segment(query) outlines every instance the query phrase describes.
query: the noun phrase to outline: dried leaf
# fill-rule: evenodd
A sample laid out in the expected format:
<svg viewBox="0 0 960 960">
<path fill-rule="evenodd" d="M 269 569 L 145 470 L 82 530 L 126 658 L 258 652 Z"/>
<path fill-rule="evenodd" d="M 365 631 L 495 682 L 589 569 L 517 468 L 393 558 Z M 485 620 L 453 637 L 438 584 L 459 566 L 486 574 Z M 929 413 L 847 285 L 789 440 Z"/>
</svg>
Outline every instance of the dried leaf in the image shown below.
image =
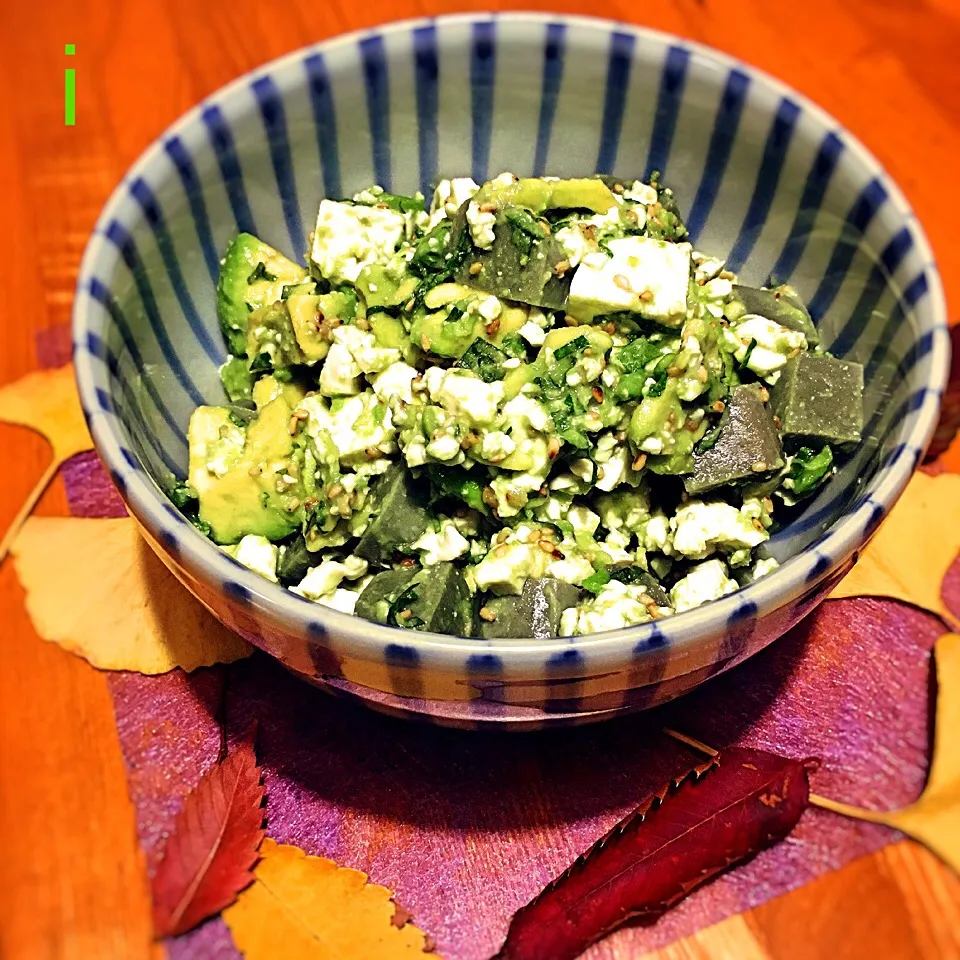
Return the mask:
<svg viewBox="0 0 960 960">
<path fill-rule="evenodd" d="M 847 816 L 884 824 L 902 831 L 922 843 L 939 856 L 956 871 L 960 872 L 960 752 L 957 748 L 956 740 L 960 726 L 960 634 L 947 634 L 938 640 L 934 652 L 938 684 L 934 748 L 927 784 L 919 799 L 905 808 L 888 812 L 877 812 L 851 806 L 821 797 L 812 797 L 811 802 Z"/>
<path fill-rule="evenodd" d="M 960 475 L 944 473 L 934 477 L 918 471 L 912 478 L 899 502 L 881 526 L 855 566 L 832 593 L 830 597 L 881 596 L 896 599 L 928 609 L 951 623 L 954 619 L 941 598 L 942 579 L 960 551 Z"/>
<path fill-rule="evenodd" d="M 285 960 L 322 957 L 326 960 L 386 960 L 421 957 L 428 951 L 424 934 L 410 923 L 395 923 L 396 912 L 389 889 L 368 882 L 365 873 L 338 866 L 331 860 L 306 855 L 301 849 L 265 838 L 260 848 L 261 859 L 255 871 L 255 880 L 223 914 L 236 945 L 247 960 L 276 960 L 279 944 L 283 945 L 282 954 Z"/>
<path fill-rule="evenodd" d="M 784 838 L 792 830 L 809 801 L 807 772 L 813 761 L 796 761 L 757 750 L 730 748 L 664 786 L 612 830 L 514 917 L 497 960 L 570 960 L 600 938 L 631 918 L 651 922 L 710 878 Z"/>
<path fill-rule="evenodd" d="M 22 505 L 0 543 L 0 563 L 5 558 L 18 531 L 62 463 L 75 454 L 92 448 L 93 444 L 84 419 L 75 385 L 73 365 L 67 365 L 54 369 L 34 372 L 0 389 L 0 421 L 27 427 L 43 435 L 51 445 L 53 454 L 52 462 Z"/>
<path fill-rule="evenodd" d="M 179 666 L 188 671 L 219 662 L 231 662 L 250 654 L 252 647 L 217 621 L 173 576 L 142 539 L 132 519 L 29 518 L 13 547 L 15 569 L 26 594 L 26 607 L 39 636 L 83 657 L 99 669 L 132 671 L 159 675 Z"/>
<path fill-rule="evenodd" d="M 221 763 L 207 771 L 186 798 L 183 808 L 177 817 L 152 881 L 154 931 L 158 937 L 175 936 L 186 932 L 236 901 L 238 893 L 253 881 L 252 867 L 257 858 L 257 850 L 264 835 L 262 802 L 264 791 L 252 745 L 244 742 Z"/>
</svg>

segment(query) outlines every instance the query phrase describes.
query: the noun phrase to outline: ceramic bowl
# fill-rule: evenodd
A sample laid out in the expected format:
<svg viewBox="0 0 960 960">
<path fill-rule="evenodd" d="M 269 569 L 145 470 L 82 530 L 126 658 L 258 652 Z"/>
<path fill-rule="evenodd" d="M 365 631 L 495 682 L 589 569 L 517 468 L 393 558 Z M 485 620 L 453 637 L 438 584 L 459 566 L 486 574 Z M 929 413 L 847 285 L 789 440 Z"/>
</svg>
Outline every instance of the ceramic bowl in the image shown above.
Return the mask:
<svg viewBox="0 0 960 960">
<path fill-rule="evenodd" d="M 650 706 L 682 694 L 769 644 L 811 610 L 848 570 L 916 469 L 935 424 L 950 353 L 941 286 L 928 242 L 901 192 L 866 149 L 820 109 L 773 78 L 704 47 L 656 32 L 587 18 L 520 14 L 459 16 L 395 24 L 319 44 L 277 60 L 225 87 L 174 124 L 137 161 L 106 204 L 82 261 L 73 315 L 75 362 L 80 393 L 97 449 L 148 541 L 172 571 L 222 622 L 311 682 L 390 713 L 468 727 L 532 728 L 595 719 Z M 866 366 L 865 440 L 839 474 L 769 546 L 782 568 L 747 589 L 661 622 L 578 638 L 502 641 L 459 639 L 371 624 L 299 598 L 238 565 L 187 524 L 162 492 L 171 474 L 185 474 L 187 421 L 196 404 L 223 402 L 217 367 L 226 358 L 214 315 L 218 261 L 233 234 L 250 230 L 295 258 L 304 251 L 320 197 L 343 197 L 375 181 L 394 192 L 428 191 L 439 176 L 471 174 L 478 182 L 503 170 L 525 175 L 605 172 L 642 177 L 657 169 L 675 190 L 696 247 L 725 258 L 746 282 L 790 281 L 809 304 L 827 347 Z"/>
</svg>

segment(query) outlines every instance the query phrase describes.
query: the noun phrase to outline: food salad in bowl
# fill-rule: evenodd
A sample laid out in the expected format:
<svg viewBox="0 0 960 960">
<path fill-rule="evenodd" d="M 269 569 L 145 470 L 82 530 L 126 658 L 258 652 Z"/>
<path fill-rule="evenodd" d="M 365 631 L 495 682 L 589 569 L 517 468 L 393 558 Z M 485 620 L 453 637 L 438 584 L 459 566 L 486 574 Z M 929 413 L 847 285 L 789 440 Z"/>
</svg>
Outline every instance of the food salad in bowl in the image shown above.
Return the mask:
<svg viewBox="0 0 960 960">
<path fill-rule="evenodd" d="M 693 250 L 673 194 L 654 174 L 648 183 L 608 176 L 523 178 L 504 173 L 480 185 L 468 177 L 440 180 L 428 206 L 423 195 L 398 196 L 374 185 L 343 201 L 323 199 L 304 265 L 245 232 L 232 240 L 220 267 L 217 310 L 230 357 L 220 369 L 228 403 L 197 408 L 189 423 L 189 474 L 172 494 L 200 529 L 240 563 L 310 600 L 398 628 L 489 638 L 574 636 L 641 624 L 715 600 L 777 567 L 776 559 L 758 555 L 777 513 L 789 511 L 831 478 L 837 454 L 860 441 L 862 366 L 822 351 L 815 325 L 793 289 L 743 287 L 722 260 Z"/>
</svg>

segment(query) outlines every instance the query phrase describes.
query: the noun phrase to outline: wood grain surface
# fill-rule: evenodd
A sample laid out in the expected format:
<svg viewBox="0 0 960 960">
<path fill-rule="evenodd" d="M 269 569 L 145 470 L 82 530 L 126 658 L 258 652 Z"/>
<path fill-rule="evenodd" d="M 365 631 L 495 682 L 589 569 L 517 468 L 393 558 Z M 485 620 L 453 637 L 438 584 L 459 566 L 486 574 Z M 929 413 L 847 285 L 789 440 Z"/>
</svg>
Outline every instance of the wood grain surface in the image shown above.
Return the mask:
<svg viewBox="0 0 960 960">
<path fill-rule="evenodd" d="M 295 0 L 267 5 L 259 0 L 123 0 L 37 0 L 0 4 L 0 184 L 0 236 L 5 237 L 0 383 L 13 381 L 36 367 L 36 332 L 68 322 L 75 277 L 86 238 L 109 191 L 147 144 L 183 111 L 243 71 L 309 42 L 390 19 L 459 11 L 518 8 L 601 15 L 666 29 L 741 57 L 794 85 L 830 111 L 875 153 L 904 190 L 928 233 L 941 268 L 952 317 L 960 310 L 960 193 L 949 185 L 960 151 L 960 4 L 955 0 L 844 0 L 795 3 L 776 0 L 661 0 L 655 4 L 578 0 L 511 4 L 412 0 Z M 6 834 L 0 876 L 7 903 L 0 913 L 0 957 L 9 960 L 44 958 L 138 958 L 158 955 L 151 941 L 148 892 L 106 680 L 95 669 L 37 638 L 24 612 L 21 592 L 9 562 L 0 571 L 0 809 Z M 700 932 L 655 954 L 666 960 L 960 959 L 960 882 L 921 848 L 903 841 L 770 903 Z M 0 530 L 48 463 L 45 444 L 25 431 L 0 426 Z M 76 44 L 77 125 L 63 126 L 64 43 Z M 66 514 L 64 491 L 56 483 L 38 508 L 44 514 Z"/>
</svg>

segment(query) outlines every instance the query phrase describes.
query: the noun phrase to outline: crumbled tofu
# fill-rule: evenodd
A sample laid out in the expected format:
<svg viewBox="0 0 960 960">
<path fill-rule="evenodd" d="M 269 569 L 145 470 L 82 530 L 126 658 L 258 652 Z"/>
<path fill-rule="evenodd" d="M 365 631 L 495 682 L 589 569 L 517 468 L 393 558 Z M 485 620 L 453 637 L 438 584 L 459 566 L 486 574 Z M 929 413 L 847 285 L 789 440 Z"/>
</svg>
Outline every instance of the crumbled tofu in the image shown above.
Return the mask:
<svg viewBox="0 0 960 960">
<path fill-rule="evenodd" d="M 379 451 L 385 454 L 394 453 L 396 433 L 389 410 L 369 390 L 346 399 L 334 410 L 322 397 L 315 395 L 304 397 L 297 409 L 307 411 L 306 432 L 314 441 L 323 460 L 322 451 L 327 442 L 332 441 L 342 463 L 353 466 L 371 461 L 370 451 Z"/>
<path fill-rule="evenodd" d="M 357 557 L 351 556 L 342 560 L 334 559 L 327 555 L 327 557 L 320 556 L 321 562 L 310 569 L 298 585 L 289 589 L 310 600 L 318 600 L 322 597 L 332 595 L 344 579 L 355 580 L 367 573 L 368 567 L 367 561 Z"/>
<path fill-rule="evenodd" d="M 398 349 L 381 347 L 372 333 L 360 331 L 355 325 L 337 327 L 332 334 L 334 346 L 341 345 L 347 349 L 361 372 L 367 374 L 385 372 L 391 365 L 400 362 L 400 353 Z M 325 363 L 329 363 L 329 355 Z"/>
<path fill-rule="evenodd" d="M 413 544 L 413 548 L 421 551 L 421 562 L 426 566 L 431 566 L 443 562 L 451 561 L 467 553 L 470 547 L 469 541 L 464 537 L 453 522 L 445 521 L 442 525 L 440 531 L 430 530 L 422 536 Z"/>
<path fill-rule="evenodd" d="M 375 261 L 387 259 L 395 251 L 405 233 L 405 220 L 402 214 L 392 210 L 323 199 L 320 204 L 310 257 L 323 277 L 332 281 L 355 283 L 362 269 Z"/>
<path fill-rule="evenodd" d="M 316 598 L 317 602 L 325 606 L 328 606 L 341 612 L 349 614 L 354 614 L 356 605 L 359 598 L 359 592 L 338 587 L 332 594 L 326 595 Z"/>
<path fill-rule="evenodd" d="M 227 419 L 222 425 L 217 420 L 218 428 L 216 433 L 205 434 L 196 430 L 191 431 L 191 456 L 195 456 L 204 461 L 208 473 L 218 478 L 224 476 L 242 454 L 245 442 L 245 431 Z"/>
<path fill-rule="evenodd" d="M 673 534 L 672 547 L 677 554 L 693 559 L 703 559 L 718 549 L 729 551 L 755 547 L 770 537 L 757 515 L 758 501 L 749 501 L 740 509 L 723 501 L 707 502 L 696 500 L 690 500 L 678 508 L 670 523 Z"/>
<path fill-rule="evenodd" d="M 618 629 L 650 621 L 653 617 L 648 607 L 640 598 L 646 596 L 646 589 L 641 585 L 628 585 L 614 579 L 603 586 L 596 596 L 584 601 L 576 607 L 567 609 L 561 616 L 560 634 L 566 636 L 580 635 Z"/>
<path fill-rule="evenodd" d="M 453 218 L 464 202 L 473 198 L 479 189 L 479 185 L 469 177 L 440 180 L 435 189 L 430 208 L 431 217 L 448 218 Z M 431 218 L 431 226 L 436 226 L 435 222 Z"/>
<path fill-rule="evenodd" d="M 478 590 L 487 590 L 500 595 L 520 595 L 525 579 L 544 577 L 551 556 L 539 548 L 537 541 L 531 543 L 528 538 L 535 528 L 521 523 L 503 542 L 494 544 L 490 550 L 473 571 Z"/>
<path fill-rule="evenodd" d="M 361 369 L 348 348 L 340 343 L 333 343 L 330 348 L 321 368 L 319 380 L 319 389 L 321 394 L 328 397 L 355 395 L 361 391 Z"/>
<path fill-rule="evenodd" d="M 471 425 L 484 426 L 493 423 L 497 416 L 498 405 L 503 398 L 504 389 L 501 381 L 486 383 L 470 371 L 457 368 L 446 370 L 439 367 L 431 367 L 424 373 L 424 383 L 431 400 L 441 405 L 452 414 L 464 417 Z"/>
<path fill-rule="evenodd" d="M 496 216 L 494 212 L 481 210 L 478 204 L 472 201 L 467 206 L 466 218 L 469 228 L 472 241 L 478 249 L 491 249 L 495 240 L 494 228 L 496 221 Z"/>
<path fill-rule="evenodd" d="M 522 429 L 528 426 L 535 431 L 543 433 L 548 432 L 550 425 L 550 417 L 545 408 L 537 401 L 523 394 L 519 394 L 504 405 L 502 412 L 504 419 L 510 422 L 515 429 Z"/>
<path fill-rule="evenodd" d="M 607 242 L 611 257 L 603 251 L 586 255 L 572 280 L 567 309 L 569 313 L 582 320 L 590 320 L 599 315 L 624 311 L 637 313 L 670 326 L 681 326 L 686 315 L 690 267 L 691 247 L 689 243 L 673 243 L 640 236 L 632 236 Z"/>
<path fill-rule="evenodd" d="M 773 557 L 758 559 L 751 572 L 753 580 L 756 580 L 771 573 L 780 566 L 779 562 Z"/>
<path fill-rule="evenodd" d="M 518 330 L 519 335 L 532 346 L 542 346 L 546 335 L 544 330 L 531 320 L 527 320 Z"/>
<path fill-rule="evenodd" d="M 728 577 L 725 565 L 718 559 L 711 559 L 694 567 L 687 575 L 676 583 L 670 592 L 671 602 L 678 613 L 698 606 L 711 600 L 717 599 L 738 589 L 738 583 Z"/>
<path fill-rule="evenodd" d="M 733 350 L 735 358 L 742 363 L 747 358 L 746 366 L 772 385 L 779 379 L 781 369 L 792 356 L 796 356 L 807 348 L 806 336 L 801 332 L 792 330 L 764 317 L 754 314 L 748 314 L 735 324 L 725 330 L 724 335 L 729 348 Z M 750 350 L 750 344 L 755 341 L 755 345 Z"/>
<path fill-rule="evenodd" d="M 459 457 L 461 453 L 460 445 L 456 438 L 449 434 L 443 434 L 438 437 L 431 439 L 426 446 L 426 451 L 429 456 L 437 460 L 444 462 L 451 461 Z"/>
<path fill-rule="evenodd" d="M 248 535 L 243 537 L 231 552 L 232 557 L 249 569 L 274 582 L 277 581 L 276 569 L 280 550 L 265 537 L 256 535 Z"/>
<path fill-rule="evenodd" d="M 631 187 L 624 191 L 623 198 L 645 205 L 650 205 L 657 202 L 658 198 L 658 194 L 656 188 L 637 179 Z"/>
<path fill-rule="evenodd" d="M 569 508 L 565 517 L 577 532 L 585 532 L 591 536 L 595 533 L 599 526 L 601 521 L 600 516 L 585 506 L 581 505 L 577 505 Z"/>
<path fill-rule="evenodd" d="M 575 224 L 563 227 L 554 234 L 555 238 L 562 248 L 571 267 L 577 267 L 581 262 L 583 258 L 589 251 L 589 245 L 580 227 Z"/>
<path fill-rule="evenodd" d="M 414 401 L 412 385 L 418 374 L 417 369 L 404 363 L 397 362 L 371 379 L 372 387 L 377 398 L 384 403 L 389 403 L 394 396 L 406 403 L 411 405 Z"/>
<path fill-rule="evenodd" d="M 488 461 L 497 462 L 504 459 L 516 450 L 517 444 L 509 435 L 501 431 L 492 431 L 483 435 L 478 450 L 480 458 Z"/>
</svg>

